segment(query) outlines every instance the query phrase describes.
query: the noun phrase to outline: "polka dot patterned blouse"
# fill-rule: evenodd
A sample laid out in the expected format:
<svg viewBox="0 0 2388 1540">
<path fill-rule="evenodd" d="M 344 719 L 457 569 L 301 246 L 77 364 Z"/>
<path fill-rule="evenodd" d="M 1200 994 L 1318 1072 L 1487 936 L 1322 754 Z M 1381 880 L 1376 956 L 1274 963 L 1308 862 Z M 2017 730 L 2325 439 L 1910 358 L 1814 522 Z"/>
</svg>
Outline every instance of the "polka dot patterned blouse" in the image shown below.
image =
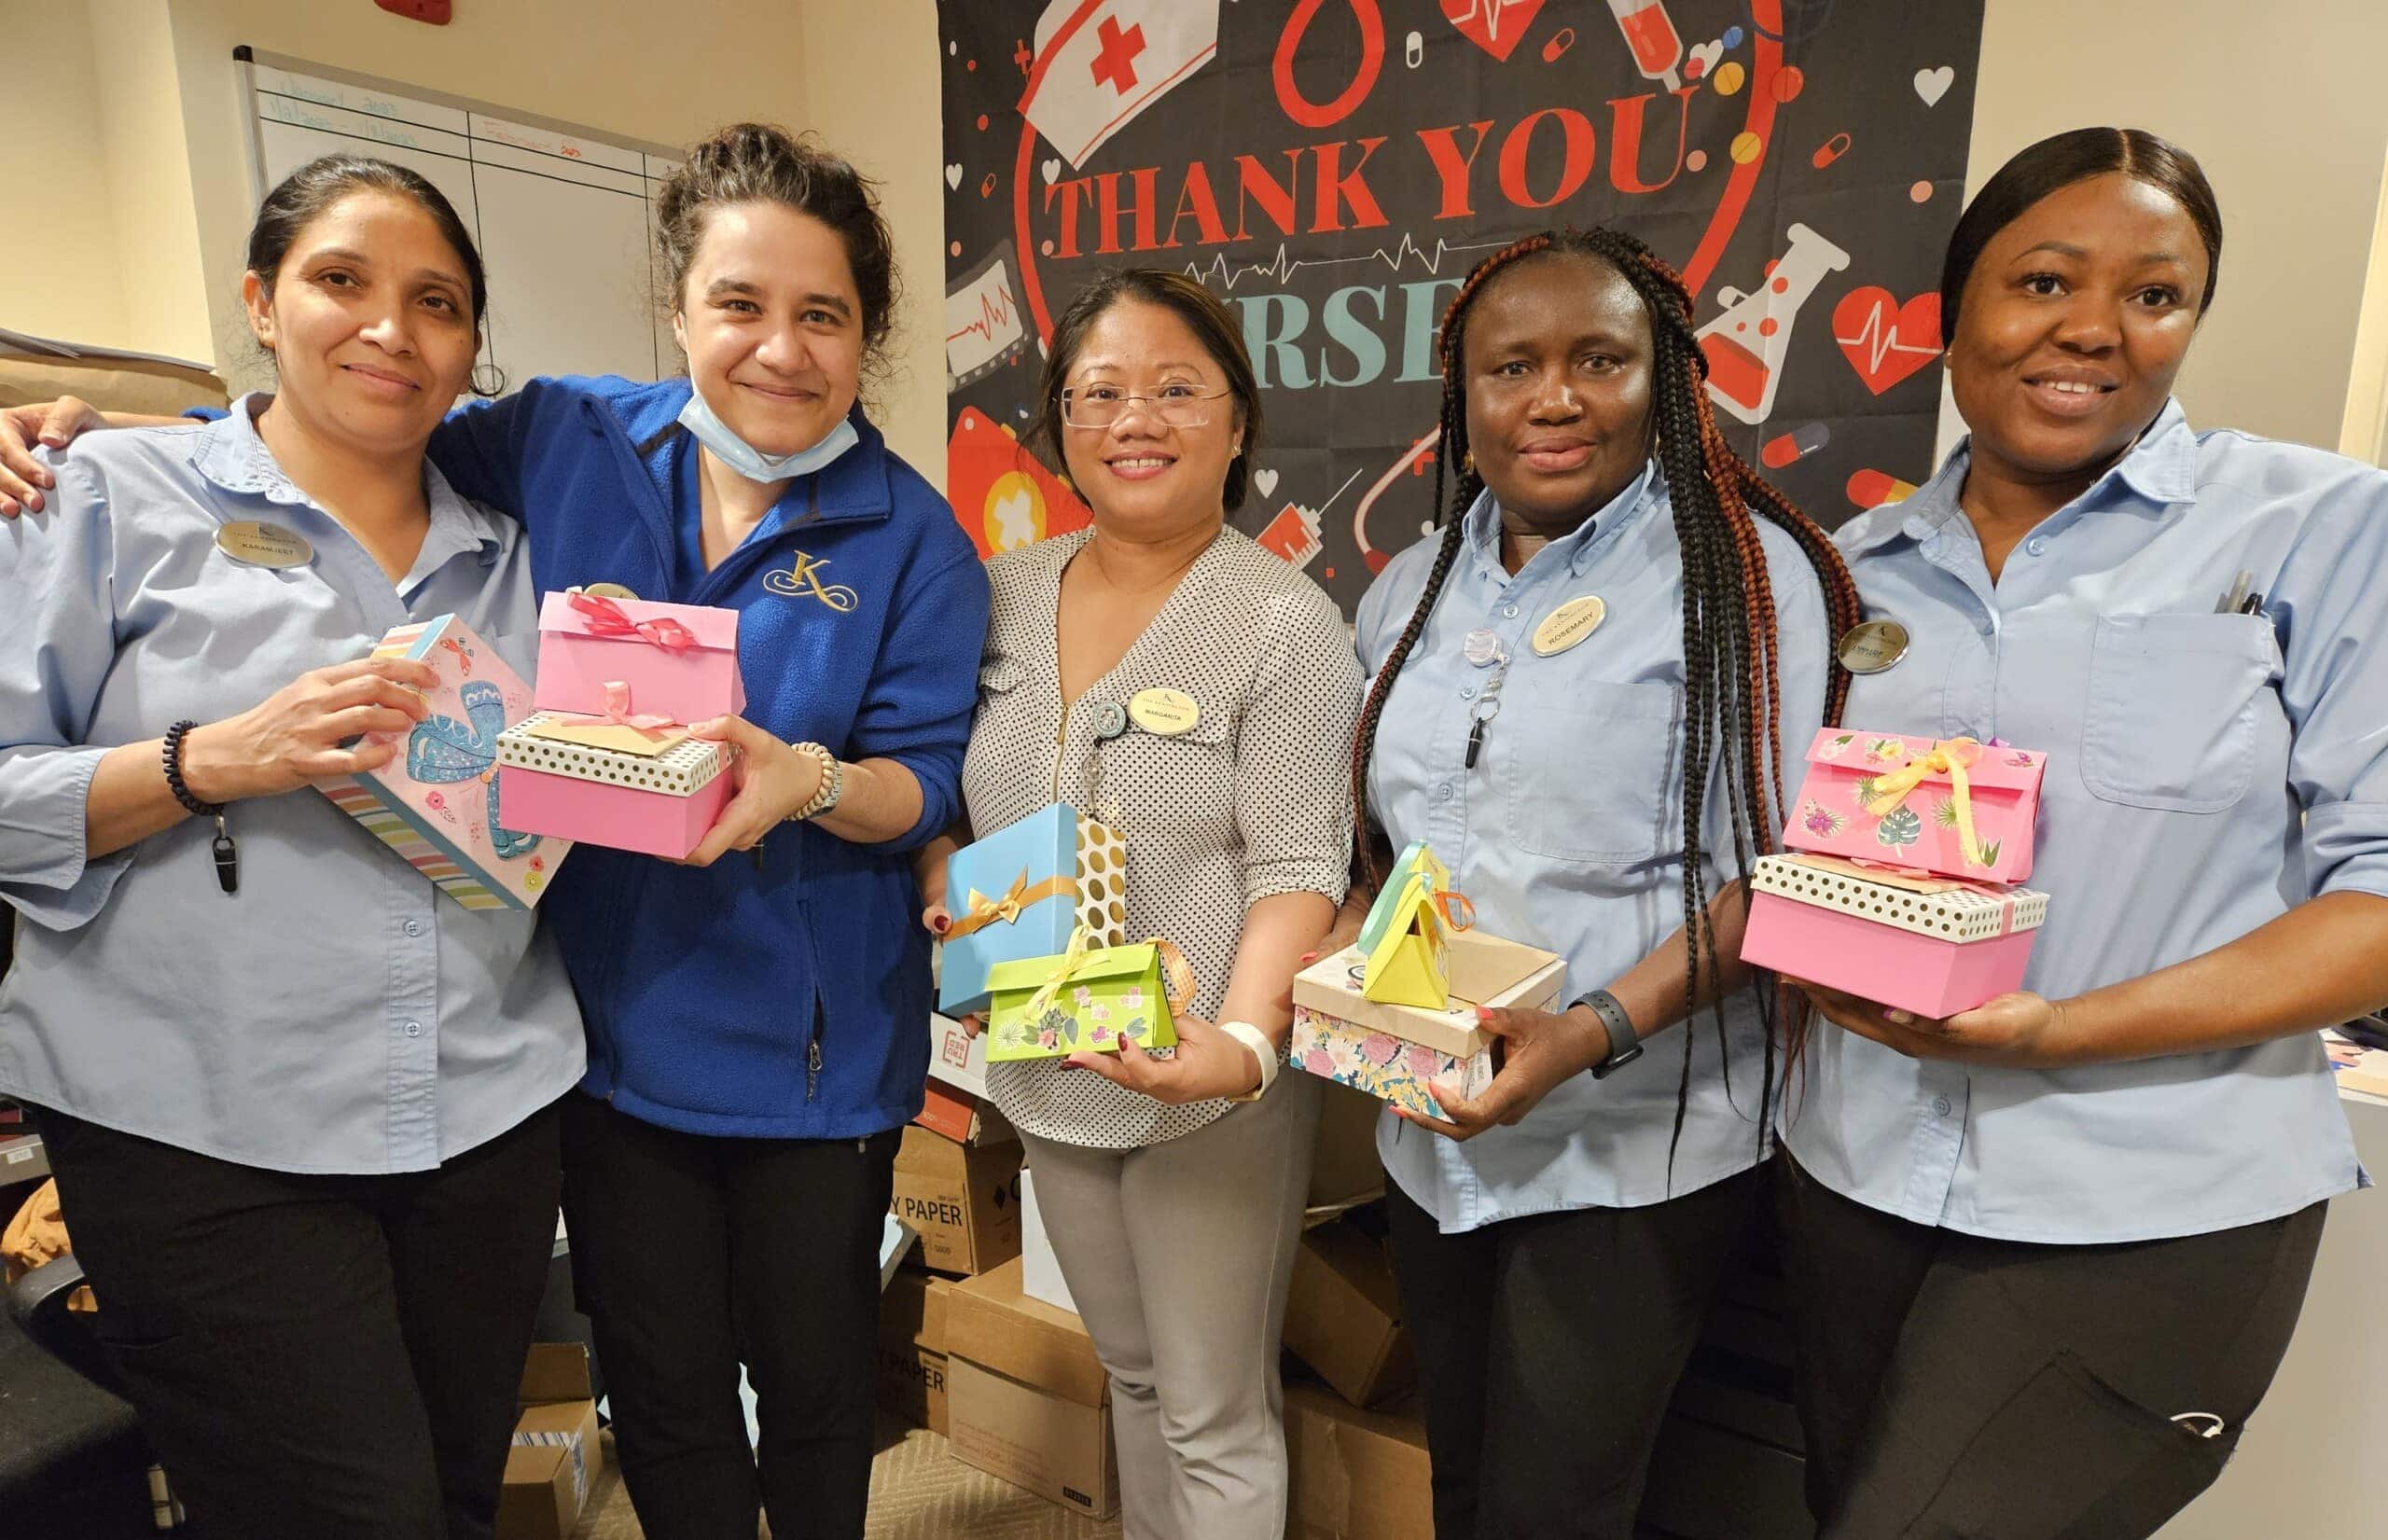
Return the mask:
<svg viewBox="0 0 2388 1540">
<path fill-rule="evenodd" d="M 1358 707 L 1359 675 L 1347 624 L 1323 590 L 1239 533 L 1223 529 L 1116 666 L 1064 711 L 1058 690 L 1057 611 L 1062 570 L 1090 536 L 1089 531 L 1047 540 L 991 561 L 993 605 L 963 788 L 973 830 L 992 833 L 1061 799 L 1119 831 L 1126 846 L 1125 924 L 1129 942 L 1165 936 L 1184 950 L 1198 977 L 1194 1013 L 1214 1020 L 1228 984 L 1246 909 L 1262 896 L 1312 891 L 1341 902 L 1349 860 L 1348 756 Z M 998 1105 L 1019 1127 L 1046 1139 L 1100 1148 L 1132 1148 L 1177 1137 L 1220 1117 L 1231 1103 L 1215 1100 L 1173 1106 L 1048 1060 L 990 1065 L 989 1087 Z M 1193 724 L 1176 732 L 1152 731 L 1126 709 L 1139 691 L 1178 691 L 1194 701 Z"/>
</svg>

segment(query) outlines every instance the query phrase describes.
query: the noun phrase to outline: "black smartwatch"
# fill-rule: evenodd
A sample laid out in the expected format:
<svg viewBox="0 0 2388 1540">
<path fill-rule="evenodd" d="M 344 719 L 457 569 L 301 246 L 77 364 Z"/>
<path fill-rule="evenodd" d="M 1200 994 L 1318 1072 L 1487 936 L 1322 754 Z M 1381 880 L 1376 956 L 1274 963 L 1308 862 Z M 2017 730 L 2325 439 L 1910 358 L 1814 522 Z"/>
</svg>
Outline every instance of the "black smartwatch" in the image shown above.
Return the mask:
<svg viewBox="0 0 2388 1540">
<path fill-rule="evenodd" d="M 1644 1050 L 1631 1020 L 1619 1002 L 1606 990 L 1596 990 L 1578 998 L 1572 1005 L 1590 1007 L 1599 1019 L 1608 1036 L 1609 1053 L 1601 1062 L 1591 1068 L 1590 1073 L 1595 1079 L 1603 1079 L 1642 1056 Z"/>
</svg>

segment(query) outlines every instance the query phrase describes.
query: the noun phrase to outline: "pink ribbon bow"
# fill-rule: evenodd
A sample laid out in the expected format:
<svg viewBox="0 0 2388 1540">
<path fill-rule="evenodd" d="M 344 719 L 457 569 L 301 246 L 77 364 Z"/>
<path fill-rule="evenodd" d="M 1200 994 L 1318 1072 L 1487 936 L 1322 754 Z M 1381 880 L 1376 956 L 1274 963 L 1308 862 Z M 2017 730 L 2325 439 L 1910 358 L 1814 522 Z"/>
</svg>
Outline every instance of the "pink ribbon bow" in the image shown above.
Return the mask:
<svg viewBox="0 0 2388 1540">
<path fill-rule="evenodd" d="M 696 635 L 681 622 L 669 617 L 634 623 L 614 600 L 574 590 L 566 595 L 570 605 L 581 615 L 587 633 L 601 637 L 642 640 L 673 652 L 684 651 L 697 643 Z"/>
<path fill-rule="evenodd" d="M 644 732 L 672 725 L 676 718 L 661 714 L 632 714 L 630 709 L 632 701 L 631 687 L 626 681 L 607 681 L 603 684 L 604 704 L 603 717 L 608 722 L 632 728 Z"/>
</svg>

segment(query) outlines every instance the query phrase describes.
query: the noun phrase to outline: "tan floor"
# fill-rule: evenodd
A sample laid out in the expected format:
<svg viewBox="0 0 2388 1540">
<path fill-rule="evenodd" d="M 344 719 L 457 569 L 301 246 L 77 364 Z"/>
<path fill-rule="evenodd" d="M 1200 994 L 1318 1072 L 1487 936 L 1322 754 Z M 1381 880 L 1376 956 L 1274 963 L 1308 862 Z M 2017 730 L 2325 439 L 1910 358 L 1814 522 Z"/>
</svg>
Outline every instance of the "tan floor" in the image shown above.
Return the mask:
<svg viewBox="0 0 2388 1540">
<path fill-rule="evenodd" d="M 1118 1522 L 1096 1523 L 953 1459 L 944 1437 L 925 1430 L 882 1423 L 882 1447 L 874 1463 L 868 1540 L 1110 1540 L 1121 1533 Z M 643 1533 L 613 1464 L 610 1436 L 606 1436 L 607 1465 L 574 1540 L 638 1540 Z"/>
</svg>

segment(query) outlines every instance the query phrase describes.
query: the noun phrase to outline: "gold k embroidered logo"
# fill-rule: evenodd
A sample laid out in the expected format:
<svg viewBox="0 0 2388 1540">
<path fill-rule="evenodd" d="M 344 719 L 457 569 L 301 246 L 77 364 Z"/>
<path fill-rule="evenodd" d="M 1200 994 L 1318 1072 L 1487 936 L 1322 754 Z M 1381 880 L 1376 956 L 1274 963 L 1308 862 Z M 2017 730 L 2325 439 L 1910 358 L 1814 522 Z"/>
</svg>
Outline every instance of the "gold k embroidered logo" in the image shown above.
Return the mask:
<svg viewBox="0 0 2388 1540">
<path fill-rule="evenodd" d="M 841 584 L 825 584 L 819 573 L 830 563 L 827 560 L 815 558 L 798 549 L 795 551 L 792 568 L 768 572 L 763 584 L 769 591 L 782 596 L 816 598 L 830 609 L 841 613 L 853 611 L 858 604 L 858 595 L 852 587 Z"/>
</svg>

